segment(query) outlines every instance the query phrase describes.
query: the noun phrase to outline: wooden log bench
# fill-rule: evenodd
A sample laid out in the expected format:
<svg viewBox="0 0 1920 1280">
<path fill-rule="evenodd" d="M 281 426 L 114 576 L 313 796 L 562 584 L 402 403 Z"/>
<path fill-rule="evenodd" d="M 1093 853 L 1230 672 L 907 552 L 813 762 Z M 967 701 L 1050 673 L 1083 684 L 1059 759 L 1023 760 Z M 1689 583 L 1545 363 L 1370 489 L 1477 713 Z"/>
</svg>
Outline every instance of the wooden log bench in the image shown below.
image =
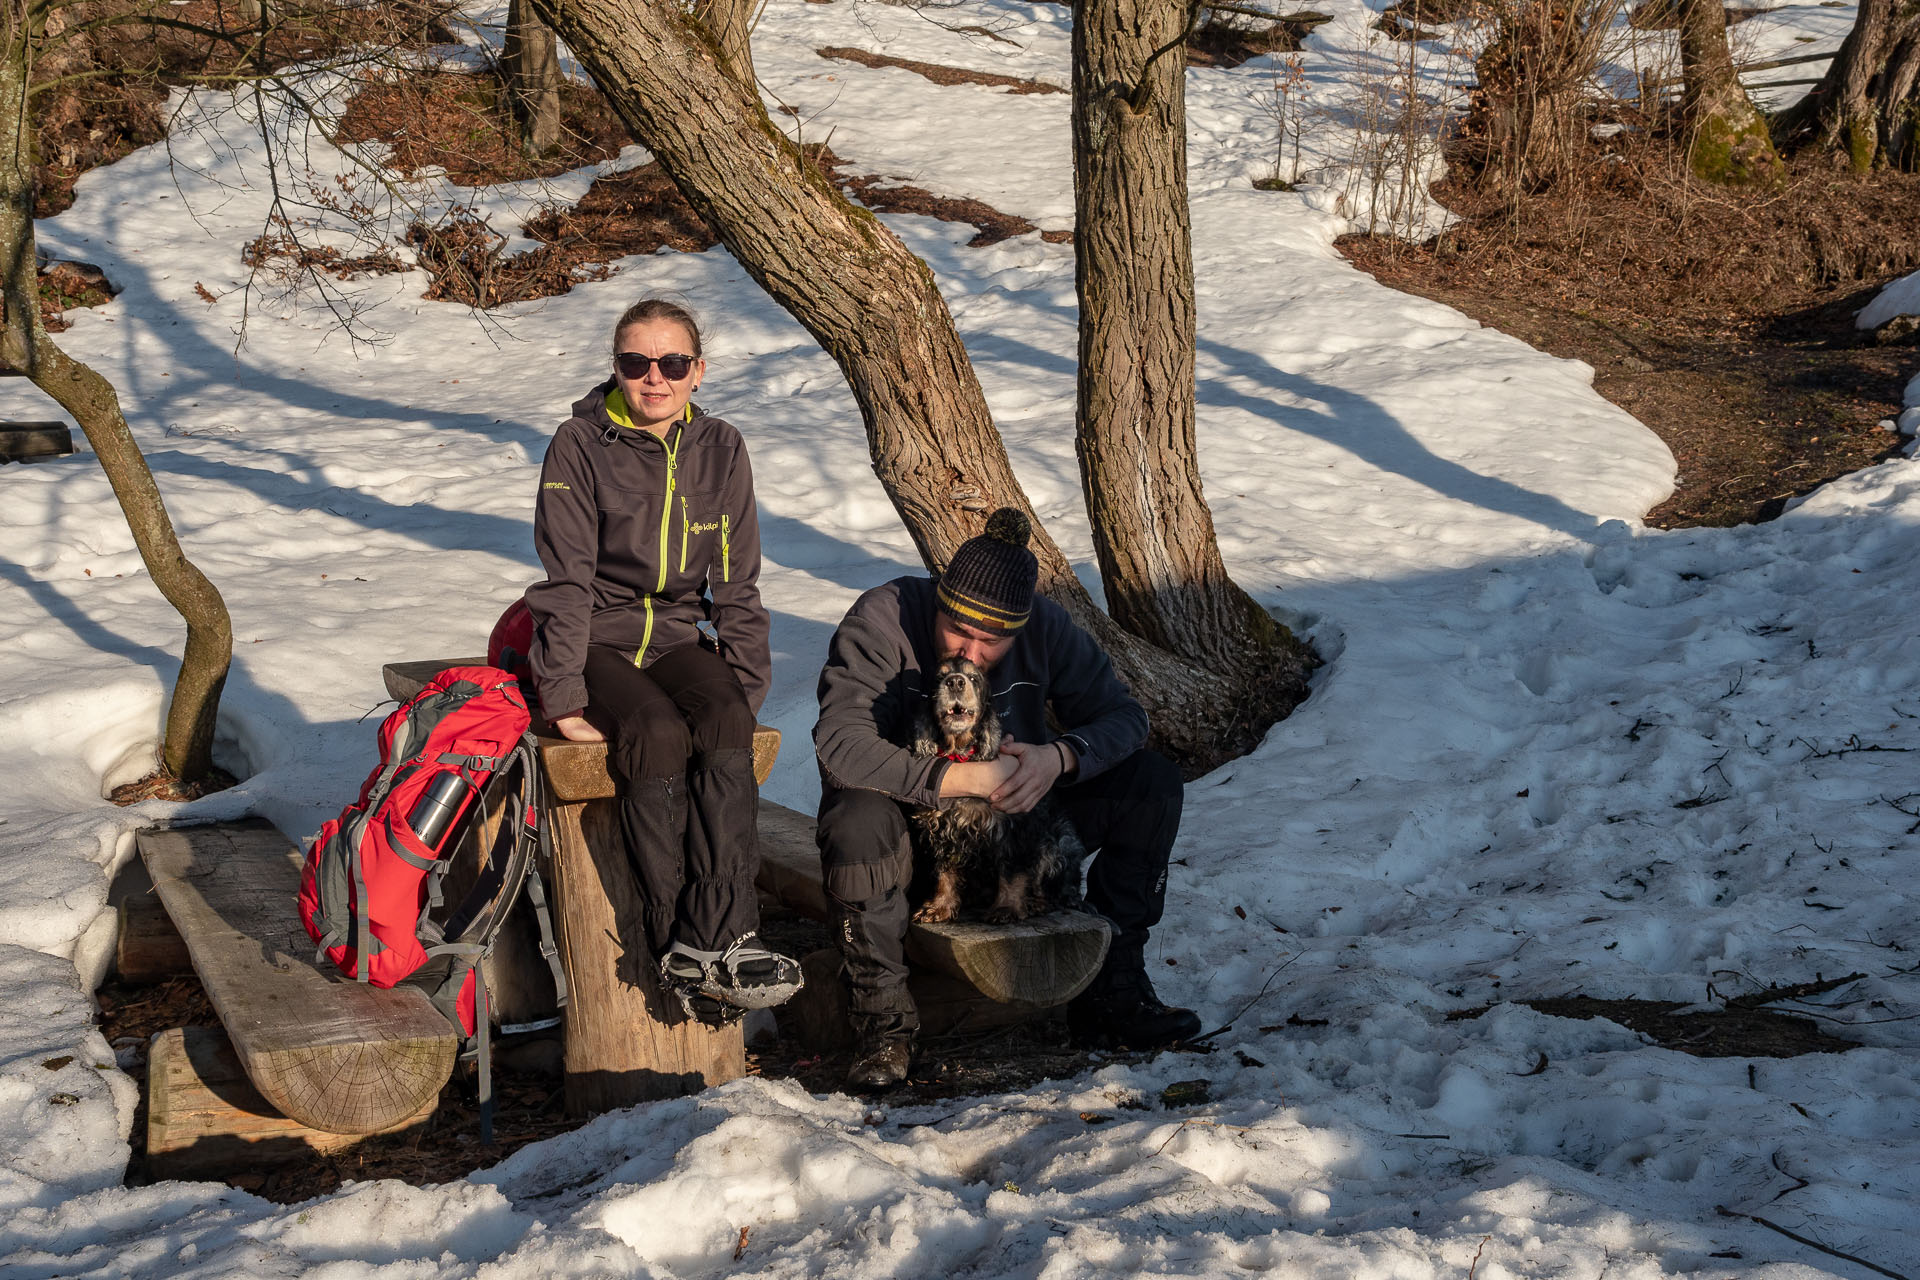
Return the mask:
<svg viewBox="0 0 1920 1280">
<path fill-rule="evenodd" d="M 190 961 L 226 1031 L 234 1058 L 264 1103 L 297 1126 L 332 1134 L 368 1135 L 406 1126 L 431 1109 L 451 1073 L 458 1047 L 452 1028 L 419 990 L 404 986 L 385 990 L 349 981 L 314 967 L 312 945 L 295 914 L 301 856 L 297 846 L 264 820 L 142 831 L 136 842 L 158 897 L 185 944 Z M 150 1108 L 166 1116 L 169 1102 L 150 1098 Z"/>
<path fill-rule="evenodd" d="M 1005 926 L 959 920 L 933 924 L 911 923 L 906 938 L 910 988 L 926 1035 L 960 1034 L 1030 1020 L 1071 1000 L 1092 982 L 1106 956 L 1112 928 L 1103 917 L 1084 911 L 1060 911 Z M 761 864 L 758 881 L 762 894 L 807 917 L 824 921 L 830 918 L 811 816 L 762 800 L 759 818 Z M 837 948 L 827 947 L 803 957 L 806 986 L 784 1010 L 802 1045 L 819 1052 L 836 1052 L 852 1045 L 852 1034 Z"/>
</svg>

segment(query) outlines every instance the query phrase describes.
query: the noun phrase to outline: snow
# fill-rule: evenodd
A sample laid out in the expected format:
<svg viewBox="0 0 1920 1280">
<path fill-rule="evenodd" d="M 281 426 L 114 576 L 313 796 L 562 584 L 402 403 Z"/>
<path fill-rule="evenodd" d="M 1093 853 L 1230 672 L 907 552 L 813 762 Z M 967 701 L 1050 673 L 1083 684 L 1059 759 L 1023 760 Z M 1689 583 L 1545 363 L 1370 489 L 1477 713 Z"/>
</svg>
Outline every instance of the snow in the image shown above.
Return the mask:
<svg viewBox="0 0 1920 1280">
<path fill-rule="evenodd" d="M 1901 316 L 1920 316 L 1920 271 L 1892 281 L 1884 287 L 1856 318 L 1856 328 L 1873 331 Z"/>
<path fill-rule="evenodd" d="M 47 251 L 99 263 L 126 291 L 59 339 L 115 381 L 190 554 L 226 595 L 237 635 L 218 753 L 245 781 L 196 805 L 113 808 L 100 797 L 151 758 L 183 631 L 150 583 L 92 457 L 0 471 L 0 649 L 0 879 L 0 1275 L 122 1277 L 886 1276 L 927 1272 L 1070 1277 L 1131 1273 L 1422 1276 L 1864 1276 L 1864 1270 L 1721 1207 L 1911 1275 L 1920 1265 L 1908 1207 L 1920 1192 L 1912 751 L 1920 747 L 1920 664 L 1909 604 L 1920 583 L 1920 463 L 1903 458 L 1832 483 L 1768 526 L 1662 534 L 1637 519 L 1670 490 L 1675 464 L 1656 437 L 1591 391 L 1591 373 L 1355 273 L 1330 246 L 1372 194 L 1353 172 L 1352 75 L 1391 56 L 1356 0 L 1339 0 L 1305 55 L 1309 116 L 1300 194 L 1252 191 L 1274 165 L 1268 60 L 1190 75 L 1202 467 L 1230 572 L 1327 657 L 1311 698 L 1251 755 L 1193 783 L 1152 972 L 1164 995 L 1230 1027 L 1211 1056 L 1172 1054 L 939 1108 L 887 1106 L 758 1078 L 613 1114 L 445 1187 L 364 1182 L 292 1208 L 211 1183 L 121 1187 L 137 1093 L 89 1018 L 113 935 L 106 888 L 142 824 L 255 812 L 300 835 L 334 813 L 365 772 L 384 661 L 470 652 L 535 572 L 528 529 L 539 456 L 565 405 L 602 371 L 610 322 L 636 294 L 677 290 L 708 318 L 709 401 L 747 434 L 760 483 L 776 681 L 763 718 L 786 736 L 768 795 L 811 807 L 813 682 L 831 628 L 859 591 L 918 563 L 870 469 L 856 407 L 836 368 L 722 251 L 626 259 L 613 278 L 491 318 L 420 300 L 418 272 L 354 284 L 348 296 L 385 341 L 358 347 L 314 299 L 243 293 L 238 251 L 268 211 L 250 104 L 192 97 L 178 185 L 159 147 L 83 178 L 74 209 L 38 227 Z M 1060 227 L 1071 218 L 1065 97 L 952 86 L 816 56 L 830 44 L 1067 83 L 1067 9 L 977 0 L 938 10 L 773 0 L 755 38 L 767 88 L 854 165 Z M 1095 581 L 1072 449 L 1073 256 L 1032 236 L 970 250 L 971 228 L 888 217 L 939 275 L 1027 493 L 1086 579 Z M 1868 975 L 1795 1007 L 1859 1049 L 1790 1059 L 1693 1058 L 1609 1023 L 1544 1017 L 1516 1001 L 1577 993 L 1716 1005 L 1770 984 Z M 1762 53 L 1843 34 L 1849 12 L 1811 4 L 1770 10 Z M 10 417 L 57 416 L 17 378 L 0 386 Z M 315 136 L 303 154 L 322 184 L 347 163 Z M 500 220 L 543 197 L 532 185 L 485 198 Z M 1208 1080 L 1206 1103 L 1163 1106 L 1167 1084 Z M 1436 58 L 1424 83 L 1441 95 L 1457 69 Z M 413 196 L 427 210 L 462 196 L 429 184 Z"/>
</svg>

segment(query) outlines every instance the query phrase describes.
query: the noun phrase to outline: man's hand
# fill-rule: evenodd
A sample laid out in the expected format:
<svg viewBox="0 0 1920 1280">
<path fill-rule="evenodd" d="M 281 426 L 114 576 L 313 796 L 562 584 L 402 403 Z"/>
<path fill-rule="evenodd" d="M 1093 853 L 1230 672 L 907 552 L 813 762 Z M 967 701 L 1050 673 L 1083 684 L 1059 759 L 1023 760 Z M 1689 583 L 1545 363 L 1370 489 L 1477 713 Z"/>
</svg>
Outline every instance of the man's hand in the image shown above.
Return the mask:
<svg viewBox="0 0 1920 1280">
<path fill-rule="evenodd" d="M 1001 757 L 1015 759 L 1017 766 L 1012 776 L 988 797 L 995 809 L 1008 813 L 1022 813 L 1030 811 L 1051 788 L 1064 770 L 1062 755 L 1052 744 L 1027 744 L 1008 739 L 1001 746 Z"/>
<path fill-rule="evenodd" d="M 968 797 L 987 798 L 1009 780 L 1017 770 L 1018 762 L 1009 756 L 1003 755 L 991 761 L 956 762 L 949 765 L 943 773 L 940 791 L 942 798 Z"/>
<path fill-rule="evenodd" d="M 587 743 L 602 742 L 606 740 L 604 733 L 592 725 L 580 713 L 561 717 L 553 721 L 553 728 L 569 741 Z"/>
</svg>

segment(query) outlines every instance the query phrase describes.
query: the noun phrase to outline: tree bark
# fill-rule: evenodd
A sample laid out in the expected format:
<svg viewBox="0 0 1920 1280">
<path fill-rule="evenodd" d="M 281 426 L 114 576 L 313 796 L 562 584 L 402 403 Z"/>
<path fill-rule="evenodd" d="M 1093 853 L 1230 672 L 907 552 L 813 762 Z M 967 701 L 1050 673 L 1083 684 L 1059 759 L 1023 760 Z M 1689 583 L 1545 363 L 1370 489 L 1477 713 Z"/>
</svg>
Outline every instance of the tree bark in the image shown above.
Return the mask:
<svg viewBox="0 0 1920 1280">
<path fill-rule="evenodd" d="M 555 33 L 535 16 L 527 0 L 510 0 L 502 58 L 513 115 L 522 132 L 522 147 L 531 157 L 547 156 L 558 149 L 561 139 L 560 89 L 561 79 Z"/>
<path fill-rule="evenodd" d="M 1920 0 L 1860 0 L 1855 22 L 1820 83 L 1806 97 L 1777 117 L 1775 134 L 1803 145 L 1842 152 L 1856 172 L 1867 172 L 1879 161 L 1911 167 L 1915 164 L 1914 139 L 1916 113 L 1920 113 L 1920 97 L 1916 97 L 1916 80 L 1920 78 Z"/>
<path fill-rule="evenodd" d="M 1785 174 L 1764 120 L 1751 104 L 1737 78 L 1729 48 L 1724 0 L 1679 0 L 1679 35 L 1683 80 L 1683 119 L 1689 135 L 1689 165 L 1695 176 L 1717 183 L 1777 183 Z"/>
<path fill-rule="evenodd" d="M 1230 579 L 1221 559 L 1198 468 L 1195 417 L 1196 316 L 1187 185 L 1184 46 L 1190 11 L 1184 0 L 1081 0 L 1073 24 L 1073 129 L 1076 202 L 1076 282 L 1080 313 L 1076 449 L 1109 612 L 1129 632 L 1194 663 L 1237 678 L 1272 668 L 1293 638 Z"/>
<path fill-rule="evenodd" d="M 750 32 L 759 5 L 756 0 L 694 0 L 693 13 L 711 37 L 723 68 L 738 82 L 749 88 L 756 83 L 750 44 Z"/>
<path fill-rule="evenodd" d="M 971 366 L 930 270 L 870 214 L 851 205 L 771 122 L 752 88 L 728 75 L 705 29 L 669 2 L 623 3 L 619 0 L 531 0 L 580 61 L 636 138 L 646 145 L 744 269 L 807 329 L 841 367 L 860 407 L 874 469 L 926 565 L 937 570 L 996 506 L 1018 507 L 1032 519 L 1042 589 L 1102 643 L 1151 715 L 1159 741 L 1192 768 L 1204 768 L 1249 748 L 1277 715 L 1259 716 L 1241 683 L 1134 638 L 1098 610 L 1037 518 L 1015 477 Z"/>
<path fill-rule="evenodd" d="M 157 587 L 188 624 L 185 651 L 168 710 L 161 757 L 163 771 L 186 785 L 206 780 L 212 773 L 211 751 L 220 695 L 231 659 L 231 624 L 221 595 L 182 552 L 155 481 L 124 418 L 113 387 L 88 365 L 70 358 L 51 341 L 40 314 L 33 220 L 32 133 L 27 114 L 28 48 L 24 4 L 9 1 L 0 60 L 0 212 L 0 267 L 5 329 L 0 330 L 0 359 L 57 401 L 81 427 L 107 475 L 144 562 Z"/>
<path fill-rule="evenodd" d="M 1551 186 L 1567 173 L 1582 135 L 1582 96 L 1593 71 L 1594 35 L 1578 0 L 1520 0 L 1497 8 L 1497 35 L 1474 61 L 1478 85 L 1471 93 L 1464 131 L 1477 181 L 1509 201 Z"/>
</svg>

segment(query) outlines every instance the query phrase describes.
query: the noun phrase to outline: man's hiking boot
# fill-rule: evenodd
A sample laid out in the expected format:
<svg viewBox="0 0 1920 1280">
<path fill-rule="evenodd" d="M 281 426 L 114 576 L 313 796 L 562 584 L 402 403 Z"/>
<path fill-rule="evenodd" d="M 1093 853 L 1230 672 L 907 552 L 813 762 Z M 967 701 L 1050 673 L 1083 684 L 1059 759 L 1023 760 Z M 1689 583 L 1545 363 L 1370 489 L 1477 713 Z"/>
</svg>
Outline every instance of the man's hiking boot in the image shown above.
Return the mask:
<svg viewBox="0 0 1920 1280">
<path fill-rule="evenodd" d="M 882 1092 L 903 1082 L 908 1074 L 913 1050 L 912 1040 L 894 1035 L 884 1039 L 871 1048 L 865 1046 L 850 1068 L 847 1077 L 848 1087 L 858 1092 L 873 1093 Z"/>
<path fill-rule="evenodd" d="M 1141 1050 L 1168 1047 L 1198 1036 L 1202 1028 L 1200 1018 L 1190 1010 L 1166 1005 L 1157 996 L 1143 968 L 1123 966 L 1103 972 L 1093 985 L 1068 1006 L 1068 1023 L 1073 1042 L 1083 1048 L 1120 1048 Z"/>
<path fill-rule="evenodd" d="M 722 952 L 700 951 L 676 942 L 661 959 L 661 982 L 680 999 L 689 1014 L 713 1025 L 711 1004 L 727 1005 L 735 1017 L 747 1010 L 773 1007 L 787 1001 L 802 988 L 804 981 L 799 963 L 791 958 L 762 948 L 754 932 L 743 935 Z"/>
</svg>

